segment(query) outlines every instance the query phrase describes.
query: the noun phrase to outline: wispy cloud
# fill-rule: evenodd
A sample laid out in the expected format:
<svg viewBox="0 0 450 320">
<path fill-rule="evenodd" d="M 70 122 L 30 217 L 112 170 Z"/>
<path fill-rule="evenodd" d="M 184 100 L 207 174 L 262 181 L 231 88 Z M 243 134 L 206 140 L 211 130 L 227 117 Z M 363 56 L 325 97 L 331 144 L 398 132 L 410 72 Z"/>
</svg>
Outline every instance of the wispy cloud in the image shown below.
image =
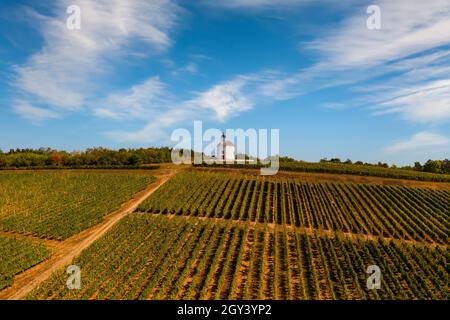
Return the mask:
<svg viewBox="0 0 450 320">
<path fill-rule="evenodd" d="M 359 94 L 356 105 L 368 106 L 375 110 L 374 115 L 399 113 L 405 120 L 416 122 L 437 122 L 450 120 L 450 88 L 447 84 L 450 79 L 450 63 L 448 47 L 450 43 L 450 0 L 432 0 L 424 2 L 419 0 L 403 1 L 394 1 L 382 0 L 373 2 L 381 7 L 382 30 L 369 30 L 366 26 L 366 5 L 355 6 L 355 11 L 340 26 L 330 30 L 327 35 L 303 44 L 302 50 L 312 50 L 318 57 L 317 63 L 311 67 L 294 74 L 289 74 L 275 78 L 272 82 L 264 84 L 260 90 L 268 95 L 281 100 L 289 99 L 310 92 L 332 87 L 345 86 Z M 328 101 L 328 103 L 345 103 L 342 101 Z M 354 101 L 344 101 L 348 105 Z"/>
<path fill-rule="evenodd" d="M 232 116 L 252 108 L 254 104 L 252 100 L 243 93 L 244 87 L 249 84 L 249 80 L 243 77 L 237 77 L 237 78 L 214 86 L 206 91 L 198 94 L 195 98 L 184 103 L 185 106 L 193 108 L 197 108 L 212 111 L 216 120 L 223 121 Z"/>
<path fill-rule="evenodd" d="M 151 114 L 147 114 L 148 118 L 147 123 L 144 127 L 134 132 L 120 131 L 109 132 L 108 135 L 116 140 L 123 142 L 153 142 L 162 139 L 167 139 L 169 135 L 166 130 L 180 124 L 184 124 L 190 121 L 202 119 L 222 122 L 230 118 L 238 115 L 253 108 L 262 98 L 254 88 L 268 80 L 266 72 L 261 74 L 245 75 L 240 75 L 230 80 L 219 83 L 203 91 L 193 93 L 192 98 L 182 101 L 174 102 L 174 100 L 159 103 L 160 108 L 153 110 Z M 98 115 L 116 117 L 117 113 L 117 108 L 104 110 Z M 127 94 L 123 96 L 115 95 L 113 100 L 121 101 L 136 100 L 129 98 L 134 94 Z M 143 109 L 143 104 L 138 103 L 134 109 L 139 110 Z M 136 86 L 126 92 L 134 92 L 142 86 Z M 145 99 L 140 99 L 140 102 L 145 101 L 150 98 L 147 94 Z M 162 96 L 171 96 L 166 91 Z M 147 102 L 146 105 L 151 105 L 151 102 Z M 152 82 L 151 79 L 145 82 Z M 142 90 L 148 92 L 148 90 Z"/>
<path fill-rule="evenodd" d="M 438 80 L 421 84 L 416 84 L 407 88 L 398 88 L 385 92 L 385 98 L 392 97 L 376 105 L 374 114 L 379 115 L 394 113 L 401 113 L 405 119 L 415 122 L 428 123 L 433 123 L 442 122 L 450 119 L 450 79 Z"/>
<path fill-rule="evenodd" d="M 172 71 L 171 74 L 173 76 L 179 76 L 184 74 L 195 75 L 198 73 L 198 66 L 197 64 L 193 62 L 192 62 L 187 63 L 187 64 Z M 174 67 L 174 65 L 170 66 L 173 67 Z M 166 65 L 170 67 L 168 64 Z"/>
<path fill-rule="evenodd" d="M 245 9 L 256 10 L 260 10 L 287 9 L 319 3 L 324 4 L 331 4 L 336 3 L 336 1 L 330 0 L 239 0 L 217 1 L 202 0 L 200 1 L 206 5 L 225 9 L 240 10 Z M 350 0 L 346 1 L 350 3 Z"/>
<path fill-rule="evenodd" d="M 450 25 L 449 15 L 450 5 L 449 0 L 432 0 L 424 2 L 419 0 L 399 1 L 380 0 L 373 2 L 381 8 L 382 30 L 369 30 L 366 26 L 367 16 L 365 12 L 367 6 L 361 6 L 360 10 L 356 10 L 355 14 L 346 20 L 341 27 L 331 31 L 329 36 L 318 39 L 307 44 L 308 48 L 316 50 L 323 56 L 323 62 L 328 66 L 336 68 L 342 68 L 359 66 L 364 67 L 379 65 L 447 44 L 449 43 Z"/>
<path fill-rule="evenodd" d="M 101 77 L 113 70 L 114 66 L 111 62 L 114 58 L 132 53 L 132 41 L 137 41 L 151 48 L 156 52 L 164 49 L 171 45 L 170 32 L 176 23 L 179 7 L 168 0 L 156 0 L 152 1 L 138 0 L 100 0 L 96 1 L 84 0 L 64 0 L 55 2 L 52 16 L 44 16 L 30 9 L 25 13 L 36 22 L 43 38 L 42 49 L 33 55 L 22 65 L 14 66 L 15 75 L 12 85 L 23 100 L 33 101 L 33 104 L 40 104 L 42 108 L 51 108 L 53 113 L 62 110 L 79 110 L 95 92 Z M 70 5 L 78 5 L 81 9 L 81 30 L 69 30 L 66 26 L 66 8 Z"/>
<path fill-rule="evenodd" d="M 450 0 L 372 1 L 382 8 L 382 30 L 370 30 L 366 28 L 366 6 L 358 3 L 350 15 L 323 36 L 301 45 L 301 49 L 315 54 L 316 63 L 310 67 L 294 72 L 261 71 L 254 74 L 233 76 L 180 100 L 159 77 L 153 75 L 127 88 L 98 97 L 101 80 L 114 71 L 114 62 L 119 57 L 140 55 L 135 51 L 137 42 L 144 44 L 147 55 L 163 51 L 172 45 L 171 33 L 177 23 L 181 8 L 170 0 L 97 0 L 63 0 L 56 3 L 52 16 L 43 16 L 30 10 L 26 14 L 36 20 L 43 39 L 42 48 L 21 65 L 15 66 L 15 76 L 12 84 L 17 91 L 18 100 L 13 110 L 27 119 L 54 119 L 69 111 L 76 111 L 88 105 L 97 117 L 115 120 L 140 120 L 146 123 L 144 127 L 134 132 L 119 131 L 109 132 L 110 136 L 119 141 L 148 142 L 167 137 L 167 129 L 194 119 L 225 121 L 259 105 L 274 101 L 291 99 L 309 92 L 331 87 L 345 86 L 358 94 L 358 105 L 366 106 L 375 115 L 398 114 L 407 121 L 432 123 L 450 120 L 450 51 Z M 208 2 L 209 6 L 238 10 L 245 9 L 268 10 L 314 4 L 309 0 L 232 0 L 219 2 Z M 66 7 L 73 4 L 80 5 L 82 12 L 82 30 L 68 30 L 65 25 Z M 175 62 L 166 57 L 158 59 L 174 72 L 194 74 L 198 72 L 197 60 L 205 58 L 199 54 L 197 58 L 191 57 L 192 62 L 178 68 Z M 345 101 L 326 101 L 323 105 L 337 108 L 352 103 Z M 423 132 L 414 141 L 425 141 L 431 137 Z M 321 0 L 331 5 L 333 1 Z M 400 142 L 395 148 L 402 149 Z"/>
<path fill-rule="evenodd" d="M 424 131 L 416 134 L 407 140 L 403 141 L 397 142 L 385 148 L 384 151 L 389 154 L 400 153 L 404 152 L 419 151 L 424 152 L 437 147 L 438 148 L 446 147 L 450 145 L 450 139 L 442 135 L 430 132 Z"/>
<path fill-rule="evenodd" d="M 105 118 L 109 118 L 117 120 L 146 119 L 153 116 L 156 111 L 166 108 L 170 101 L 170 96 L 166 89 L 166 85 L 157 77 L 152 77 L 140 83 L 135 85 L 128 89 L 121 92 L 116 92 L 111 94 L 103 100 L 92 103 L 100 107 L 94 107 L 94 115 Z"/>
<path fill-rule="evenodd" d="M 35 107 L 26 101 L 18 100 L 13 105 L 13 111 L 25 119 L 35 123 L 39 123 L 43 121 L 43 120 L 60 118 L 60 114 L 53 111 L 37 107 Z"/>
</svg>

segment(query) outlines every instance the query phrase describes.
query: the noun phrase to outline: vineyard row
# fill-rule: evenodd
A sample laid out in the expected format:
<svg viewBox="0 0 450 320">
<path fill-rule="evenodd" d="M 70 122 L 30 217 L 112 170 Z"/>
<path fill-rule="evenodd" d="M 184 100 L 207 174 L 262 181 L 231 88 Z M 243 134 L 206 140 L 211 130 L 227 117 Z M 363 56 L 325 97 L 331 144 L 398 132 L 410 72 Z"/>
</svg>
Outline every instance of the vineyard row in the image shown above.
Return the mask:
<svg viewBox="0 0 450 320">
<path fill-rule="evenodd" d="M 29 299 L 417 299 L 448 299 L 449 252 L 445 249 L 376 240 L 349 239 L 338 236 L 327 236 L 302 232 L 280 225 L 270 228 L 263 224 L 234 223 L 230 220 L 220 222 L 209 219 L 192 219 L 134 213 L 126 217 L 104 236 L 83 252 L 71 263 L 80 267 L 82 288 L 78 290 L 67 290 L 66 285 L 67 276 L 64 270 L 58 271 L 29 295 Z M 381 268 L 382 281 L 380 290 L 369 290 L 366 285 L 368 275 L 366 271 L 369 265 L 377 265 Z"/>
<path fill-rule="evenodd" d="M 286 224 L 293 226 L 354 233 L 433 243 L 447 244 L 450 230 L 449 216 L 450 212 L 450 191 L 366 184 L 319 182 L 307 182 L 290 179 L 268 178 L 210 173 L 184 172 L 169 181 L 139 206 L 138 211 L 182 215 L 219 218 L 266 223 Z"/>
<path fill-rule="evenodd" d="M 121 204 L 127 201 L 136 193 L 146 188 L 155 179 L 148 174 L 101 173 L 49 172 L 0 172 L 0 230 L 17 232 L 45 238 L 62 240 L 100 222 L 105 215 L 119 208 Z"/>
</svg>

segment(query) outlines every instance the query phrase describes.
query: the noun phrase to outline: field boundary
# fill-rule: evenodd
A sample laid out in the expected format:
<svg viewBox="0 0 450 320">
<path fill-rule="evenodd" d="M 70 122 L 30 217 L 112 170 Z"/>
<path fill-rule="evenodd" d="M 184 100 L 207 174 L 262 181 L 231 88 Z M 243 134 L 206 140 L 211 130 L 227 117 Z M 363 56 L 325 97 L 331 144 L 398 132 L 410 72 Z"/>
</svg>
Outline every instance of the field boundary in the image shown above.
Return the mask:
<svg viewBox="0 0 450 320">
<path fill-rule="evenodd" d="M 132 199 L 123 204 L 118 210 L 104 217 L 102 222 L 69 238 L 58 243 L 53 243 L 49 246 L 52 251 L 50 258 L 15 276 L 13 285 L 0 291 L 0 300 L 19 300 L 25 298 L 27 294 L 48 278 L 53 272 L 69 263 L 85 249 L 102 236 L 124 217 L 128 214 L 133 212 L 142 202 L 179 171 L 174 168 L 167 173 L 155 174 L 156 180 L 149 185 L 146 189 L 134 195 Z"/>
</svg>

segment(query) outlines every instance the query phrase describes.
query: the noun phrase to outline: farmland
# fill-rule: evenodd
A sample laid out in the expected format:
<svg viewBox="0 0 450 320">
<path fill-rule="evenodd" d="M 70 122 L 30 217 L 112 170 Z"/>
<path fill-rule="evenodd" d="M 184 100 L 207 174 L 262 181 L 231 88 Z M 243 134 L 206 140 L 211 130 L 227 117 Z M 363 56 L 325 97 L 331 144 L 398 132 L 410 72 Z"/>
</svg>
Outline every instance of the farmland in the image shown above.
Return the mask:
<svg viewBox="0 0 450 320">
<path fill-rule="evenodd" d="M 143 171 L 133 174 L 128 171 L 89 172 L 77 171 L 51 171 L 3 172 L 1 190 L 8 197 L 2 198 L 0 226 L 8 239 L 19 233 L 21 238 L 33 237 L 22 250 L 32 252 L 18 268 L 5 275 L 9 281 L 3 286 L 9 286 L 14 276 L 47 257 L 50 251 L 43 246 L 32 247 L 48 241 L 57 251 L 39 271 L 48 268 L 52 271 L 22 296 L 31 299 L 190 299 L 318 299 L 448 299 L 450 294 L 448 282 L 450 253 L 448 249 L 450 201 L 450 189 L 446 183 L 434 188 L 394 185 L 315 179 L 300 179 L 294 174 L 266 177 L 257 176 L 241 171 L 225 172 L 218 170 L 188 169 L 184 170 L 168 169 L 164 173 L 152 172 L 156 178 Z M 74 254 L 70 248 L 79 248 L 78 233 L 101 219 L 150 184 L 156 186 L 139 197 L 138 201 L 100 233 Z M 381 290 L 369 290 L 366 285 L 367 267 L 376 264 L 382 273 Z M 77 265 L 81 271 L 81 289 L 69 290 L 66 286 L 68 265 Z M 21 222 L 26 228 L 5 228 L 13 217 L 28 217 L 32 222 Z M 79 219 L 79 229 L 69 229 L 59 219 Z M 58 254 L 70 254 L 70 258 L 53 269 L 51 263 L 58 263 Z M 30 272 L 18 282 L 25 285 L 34 273 Z M 10 250 L 5 253 L 12 262 L 14 254 Z M 67 210 L 78 204 L 78 211 Z M 40 191 L 43 185 L 48 193 Z M 79 212 L 74 215 L 65 212 Z"/>
<path fill-rule="evenodd" d="M 348 174 L 359 175 L 384 177 L 413 180 L 430 181 L 450 182 L 450 175 L 448 174 L 433 173 L 402 169 L 387 168 L 373 165 L 363 165 L 327 162 L 321 163 L 295 162 L 287 162 L 280 165 L 281 170 L 289 171 L 312 172 L 318 172 L 340 174 Z"/>
<path fill-rule="evenodd" d="M 267 223 L 273 223 L 292 226 L 345 232 L 383 237 L 443 244 L 447 244 L 450 225 L 448 218 L 450 211 L 450 191 L 365 184 L 318 182 L 305 182 L 292 179 L 267 178 L 217 173 L 192 173 L 186 172 L 178 175 L 139 206 L 138 210 L 145 212 L 164 213 Z"/>
<path fill-rule="evenodd" d="M 62 171 L 11 172 L 11 171 L 0 172 L 0 230 L 34 235 L 41 238 L 58 239 L 65 239 L 89 227 L 99 223 L 105 215 L 116 209 L 124 202 L 130 199 L 132 195 L 146 187 L 154 178 L 148 173 L 139 175 L 125 172 L 119 173 L 102 172 Z"/>
<path fill-rule="evenodd" d="M 448 299 L 448 250 L 393 241 L 354 238 L 336 234 L 332 236 L 279 225 L 255 224 L 230 220 L 215 221 L 208 219 L 134 213 L 126 217 L 103 237 L 83 252 L 73 262 L 83 270 L 83 287 L 79 290 L 67 290 L 65 286 L 66 276 L 63 269 L 56 273 L 27 297 L 31 299 L 415 299 Z M 366 267 L 376 263 L 383 273 L 383 290 L 366 290 Z"/>
<path fill-rule="evenodd" d="M 6 236 L 0 236 L 1 259 L 0 262 L 0 290 L 12 283 L 14 275 L 40 262 L 49 256 L 50 252 L 44 245 L 35 243 L 28 240 L 18 239 L 14 237 Z"/>
<path fill-rule="evenodd" d="M 361 176 L 370 176 L 398 179 L 443 182 L 450 182 L 450 174 L 434 173 L 417 171 L 409 169 L 387 168 L 375 165 L 365 165 L 327 162 L 312 163 L 301 161 L 294 162 L 281 162 L 279 166 L 279 170 L 294 172 L 327 173 L 340 175 L 345 174 Z M 248 164 L 244 165 L 238 164 L 232 164 L 230 165 L 226 165 L 227 168 L 250 169 L 264 167 L 260 164 Z M 196 166 L 201 167 L 225 167 L 220 164 L 216 165 L 205 164 Z"/>
</svg>

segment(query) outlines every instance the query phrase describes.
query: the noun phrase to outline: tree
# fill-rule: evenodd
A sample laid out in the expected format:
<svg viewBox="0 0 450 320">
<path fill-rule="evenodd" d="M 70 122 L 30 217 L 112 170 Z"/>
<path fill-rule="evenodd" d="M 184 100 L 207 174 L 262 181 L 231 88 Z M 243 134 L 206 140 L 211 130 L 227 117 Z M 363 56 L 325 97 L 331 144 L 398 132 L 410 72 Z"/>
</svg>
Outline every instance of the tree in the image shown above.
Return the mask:
<svg viewBox="0 0 450 320">
<path fill-rule="evenodd" d="M 418 171 L 422 171 L 423 169 L 423 168 L 420 162 L 415 162 L 414 165 L 414 170 Z"/>
<path fill-rule="evenodd" d="M 450 174 L 450 160 L 448 159 L 446 159 L 442 161 L 442 170 L 445 174 L 446 173 Z"/>
<path fill-rule="evenodd" d="M 143 163 L 143 160 L 138 155 L 134 154 L 129 157 L 128 161 L 130 165 L 138 165 Z"/>
<path fill-rule="evenodd" d="M 441 171 L 442 165 L 442 161 L 436 160 L 432 160 L 430 159 L 425 163 L 423 167 L 423 171 L 433 173 L 440 173 Z"/>
<path fill-rule="evenodd" d="M 387 168 L 389 168 L 389 165 L 386 163 L 379 162 L 378 161 L 377 166 Z"/>
<path fill-rule="evenodd" d="M 53 152 L 55 153 L 52 153 L 51 157 L 50 157 L 52 165 L 54 165 L 59 166 L 63 164 L 61 153 L 60 155 L 58 152 Z"/>
<path fill-rule="evenodd" d="M 283 157 L 279 157 L 279 162 L 295 162 L 295 159 L 292 158 L 287 156 L 281 156 Z"/>
</svg>

